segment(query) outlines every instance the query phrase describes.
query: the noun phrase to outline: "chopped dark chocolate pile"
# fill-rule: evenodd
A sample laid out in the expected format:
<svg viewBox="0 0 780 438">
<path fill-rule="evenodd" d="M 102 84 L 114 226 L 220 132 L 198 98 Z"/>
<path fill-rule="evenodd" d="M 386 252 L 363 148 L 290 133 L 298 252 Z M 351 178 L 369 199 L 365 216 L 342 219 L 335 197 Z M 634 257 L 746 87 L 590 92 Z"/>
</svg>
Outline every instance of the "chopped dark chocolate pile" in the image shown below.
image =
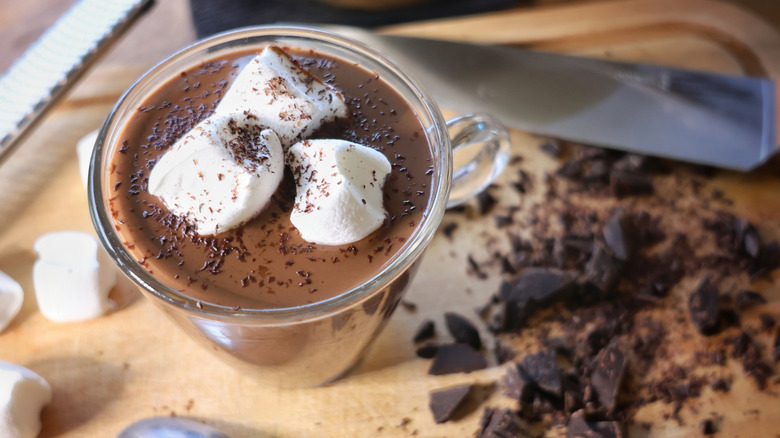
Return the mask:
<svg viewBox="0 0 780 438">
<path fill-rule="evenodd" d="M 437 424 L 443 423 L 452 419 L 458 410 L 462 406 L 472 389 L 472 385 L 461 385 L 435 390 L 430 393 L 429 407 Z"/>
<path fill-rule="evenodd" d="M 429 319 L 423 321 L 420 326 L 415 333 L 413 340 L 416 343 L 424 341 L 432 338 L 435 334 L 435 325 L 433 321 Z"/>
<path fill-rule="evenodd" d="M 615 341 L 613 341 L 598 353 L 595 359 L 595 368 L 591 376 L 591 381 L 592 389 L 597 396 L 599 403 L 606 409 L 608 413 L 613 412 L 616 407 L 626 368 L 626 361 L 624 355 Z"/>
<path fill-rule="evenodd" d="M 440 345 L 434 357 L 430 367 L 428 373 L 432 375 L 441 375 L 464 372 L 469 372 L 486 368 L 487 364 L 486 359 L 470 346 L 466 344 L 450 344 Z"/>
<path fill-rule="evenodd" d="M 583 410 L 578 410 L 572 414 L 568 422 L 566 434 L 567 438 L 619 438 L 623 436 L 621 428 L 618 422 L 612 421 L 587 421 Z"/>
<path fill-rule="evenodd" d="M 708 336 L 714 335 L 719 331 L 720 325 L 719 298 L 719 292 L 711 282 L 708 275 L 705 275 L 697 287 L 690 296 L 688 304 L 690 316 L 692 321 L 696 326 L 701 334 Z"/>
<path fill-rule="evenodd" d="M 486 408 L 481 419 L 480 424 L 481 428 L 476 435 L 477 438 L 532 438 L 534 436 L 523 423 L 516 413 L 509 409 Z"/>
<path fill-rule="evenodd" d="M 470 322 L 464 317 L 456 313 L 448 312 L 444 315 L 447 328 L 450 333 L 457 342 L 469 345 L 475 350 L 479 351 L 482 347 L 481 339 L 478 331 L 471 322 Z"/>
<path fill-rule="evenodd" d="M 780 265 L 780 244 L 762 240 L 763 223 L 756 226 L 730 212 L 735 202 L 685 164 L 679 174 L 676 165 L 642 156 L 566 143 L 561 155 L 556 144 L 544 153 L 562 159 L 556 172 L 540 173 L 529 167 L 522 171 L 520 189 L 486 199 L 497 215 L 490 231 L 484 234 L 491 257 L 469 258 L 470 271 L 486 278 L 499 270 L 504 281 L 480 314 L 496 338 L 495 357 L 507 367 L 501 383 L 504 394 L 518 403 L 512 410 L 485 409 L 479 437 L 497 417 L 521 430 L 492 436 L 510 436 L 526 434 L 525 424 L 546 432 L 567 425 L 568 436 L 620 436 L 643 406 L 658 401 L 671 405 L 663 418 L 682 422 L 682 411 L 688 399 L 701 396 L 708 387 L 717 392 L 729 392 L 735 379 L 733 361 L 741 362 L 744 376 L 754 379 L 758 388 L 780 384 L 780 377 L 769 383 L 774 370 L 768 356 L 780 363 L 780 328 L 769 308 L 753 312 L 740 311 L 766 303 L 762 295 L 748 290 L 759 275 L 774 283 L 774 276 L 765 275 Z M 698 277 L 702 279 L 691 291 L 679 286 Z M 769 331 L 775 338 L 769 355 L 764 338 Z M 692 412 L 684 416 L 699 415 L 698 422 L 718 413 Z M 688 319 L 678 304 L 688 303 Z M 696 341 L 694 330 L 710 338 Z M 676 351 L 680 337 L 687 351 Z M 541 201 L 535 202 L 532 195 L 541 195 Z"/>
</svg>

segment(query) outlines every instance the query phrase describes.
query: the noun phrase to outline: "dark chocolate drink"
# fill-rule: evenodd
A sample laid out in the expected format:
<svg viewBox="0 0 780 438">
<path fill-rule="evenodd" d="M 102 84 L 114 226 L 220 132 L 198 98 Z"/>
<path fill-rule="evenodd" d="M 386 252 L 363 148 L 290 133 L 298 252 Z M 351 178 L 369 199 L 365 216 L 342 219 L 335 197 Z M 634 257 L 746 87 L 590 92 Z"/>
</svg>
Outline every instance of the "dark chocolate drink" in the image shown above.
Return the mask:
<svg viewBox="0 0 780 438">
<path fill-rule="evenodd" d="M 384 224 L 369 236 L 350 245 L 330 246 L 314 244 L 304 241 L 289 220 L 295 197 L 295 184 L 289 171 L 268 206 L 255 218 L 241 227 L 213 236 L 200 236 L 181 218 L 170 212 L 160 199 L 147 193 L 148 174 L 158 159 L 174 142 L 211 113 L 240 70 L 257 53 L 244 51 L 218 57 L 186 71 L 164 83 L 144 101 L 123 129 L 111 162 L 109 204 L 117 229 L 130 253 L 150 273 L 173 288 L 201 301 L 236 308 L 287 308 L 328 299 L 355 288 L 375 275 L 399 253 L 424 220 L 430 199 L 431 151 L 420 122 L 407 103 L 380 77 L 355 65 L 315 53 L 290 50 L 294 58 L 317 77 L 341 91 L 349 109 L 349 116 L 323 126 L 311 138 L 338 138 L 366 145 L 382 152 L 393 166 L 384 186 L 384 207 L 388 214 Z"/>
</svg>

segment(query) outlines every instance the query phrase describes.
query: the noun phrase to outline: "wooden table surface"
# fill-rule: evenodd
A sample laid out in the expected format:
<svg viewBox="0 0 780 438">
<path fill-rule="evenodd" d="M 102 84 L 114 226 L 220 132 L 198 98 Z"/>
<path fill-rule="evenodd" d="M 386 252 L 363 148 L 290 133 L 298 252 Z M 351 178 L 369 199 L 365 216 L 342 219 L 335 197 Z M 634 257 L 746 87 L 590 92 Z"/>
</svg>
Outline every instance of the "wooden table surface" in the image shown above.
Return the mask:
<svg viewBox="0 0 780 438">
<path fill-rule="evenodd" d="M 27 297 L 21 313 L 0 336 L 0 359 L 21 364 L 43 375 L 54 387 L 54 401 L 43 410 L 43 437 L 114 436 L 134 420 L 157 415 L 187 416 L 215 425 L 233 437 L 278 436 L 471 436 L 477 430 L 481 409 L 477 408 L 455 421 L 436 425 L 428 409 L 429 391 L 459 383 L 495 384 L 506 370 L 495 363 L 478 373 L 428 376 L 429 361 L 416 357 L 411 337 L 418 325 L 429 317 L 438 323 L 440 339 L 446 340 L 442 314 L 448 310 L 471 316 L 495 292 L 502 278 L 498 267 L 486 265 L 486 279 L 469 273 L 467 256 L 482 261 L 489 259 L 499 234 L 491 217 L 449 212 L 444 221 L 459 223 L 453 238 L 437 235 L 406 298 L 416 309 L 400 307 L 364 362 L 346 378 L 324 388 L 281 390 L 236 373 L 196 345 L 124 282 L 114 291 L 124 305 L 109 315 L 84 323 L 54 324 L 38 313 L 32 286 L 33 241 L 44 232 L 69 229 L 93 232 L 74 151 L 77 139 L 98 127 L 120 93 L 148 66 L 194 39 L 186 0 L 160 0 L 55 109 L 23 147 L 46 151 L 39 181 L 23 202 L 4 216 L 0 234 L 0 269 L 20 281 Z M 659 0 L 540 2 L 544 7 L 523 6 L 499 13 L 396 26 L 383 30 L 392 33 L 514 44 L 559 52 L 695 68 L 737 74 L 780 76 L 780 36 L 774 27 L 723 2 Z M 767 389 L 759 392 L 735 360 L 719 370 L 733 377 L 732 390 L 725 394 L 708 390 L 688 401 L 675 420 L 670 404 L 658 401 L 640 408 L 629 427 L 632 436 L 697 436 L 701 419 L 716 417 L 721 436 L 772 436 L 780 429 L 780 386 L 771 379 Z M 658 196 L 676 192 L 690 209 L 709 208 L 697 193 L 715 189 L 734 202 L 723 207 L 753 221 L 766 240 L 780 239 L 780 169 L 776 160 L 752 174 L 717 172 L 706 177 L 685 166 L 657 181 Z M 542 140 L 528 133 L 512 131 L 513 153 L 523 157 L 497 181 L 501 210 L 520 206 L 518 216 L 527 215 L 543 198 L 545 174 L 553 174 L 560 164 L 538 150 Z M 0 70 L 72 2 L 0 0 L 0 36 Z M 658 313 L 675 333 L 669 335 L 669 359 L 687 356 L 703 344 L 712 345 L 735 333 L 704 339 L 692 331 L 682 304 L 696 278 L 686 278 L 672 295 L 667 314 Z M 770 301 L 759 310 L 743 314 L 743 326 L 757 326 L 759 312 L 780 319 L 780 274 L 776 273 L 752 285 Z M 537 183 L 534 191 L 519 199 L 511 188 L 520 167 Z M 509 400 L 498 390 L 487 395 L 479 407 L 509 405 Z M 754 0 L 754 7 L 771 17 L 780 17 L 780 5 Z M 672 228 L 692 219 L 683 210 L 668 213 Z M 533 343 L 522 335 L 510 341 L 520 350 Z M 771 336 L 759 332 L 755 338 L 763 345 L 771 345 Z M 561 427 L 544 430 L 546 436 L 561 436 Z M 643 207 L 641 199 L 622 202 L 633 208 Z M 495 339 L 484 326 L 479 326 L 484 339 Z M 593 201 L 615 205 L 612 199 Z"/>
</svg>

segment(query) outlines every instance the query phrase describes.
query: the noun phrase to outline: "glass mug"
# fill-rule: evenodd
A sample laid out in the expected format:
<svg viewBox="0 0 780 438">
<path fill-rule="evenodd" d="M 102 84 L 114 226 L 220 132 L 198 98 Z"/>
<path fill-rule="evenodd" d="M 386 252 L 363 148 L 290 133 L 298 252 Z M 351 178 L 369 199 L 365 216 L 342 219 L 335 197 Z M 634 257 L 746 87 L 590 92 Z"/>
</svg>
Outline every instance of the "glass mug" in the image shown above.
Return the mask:
<svg viewBox="0 0 780 438">
<path fill-rule="evenodd" d="M 89 174 L 89 209 L 98 237 L 115 263 L 151 301 L 192 337 L 229 363 L 280 387 L 306 387 L 327 383 L 343 375 L 357 363 L 388 320 L 408 287 L 425 249 L 433 237 L 447 207 L 466 201 L 492 182 L 509 160 L 509 137 L 505 128 L 490 116 L 466 115 L 446 122 L 432 98 L 398 66 L 378 52 L 358 42 L 330 32 L 302 26 L 259 26 L 226 32 L 192 44 L 152 67 L 124 93 L 110 113 L 100 131 L 91 160 Z M 272 309 L 236 309 L 200 301 L 178 291 L 154 277 L 128 252 L 116 230 L 106 199 L 110 163 L 124 126 L 146 97 L 157 90 L 161 83 L 189 68 L 235 50 L 260 49 L 271 44 L 305 49 L 360 65 L 367 71 L 375 72 L 401 96 L 413 110 L 423 126 L 433 160 L 431 192 L 427 216 L 406 244 L 382 271 L 360 285 L 333 298 L 296 307 Z M 453 173 L 453 150 L 466 157 L 462 166 Z"/>
</svg>

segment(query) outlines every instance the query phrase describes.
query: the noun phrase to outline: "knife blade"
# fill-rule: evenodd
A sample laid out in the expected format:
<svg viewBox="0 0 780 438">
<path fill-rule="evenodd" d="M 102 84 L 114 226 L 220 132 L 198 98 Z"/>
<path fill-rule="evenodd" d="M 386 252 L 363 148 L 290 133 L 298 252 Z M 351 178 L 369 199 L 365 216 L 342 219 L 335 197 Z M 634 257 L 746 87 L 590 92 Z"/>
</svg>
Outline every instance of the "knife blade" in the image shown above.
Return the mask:
<svg viewBox="0 0 780 438">
<path fill-rule="evenodd" d="M 742 171 L 753 169 L 769 159 L 777 150 L 775 84 L 767 79 L 726 75 L 652 65 L 612 61 L 535 51 L 521 48 L 385 35 L 347 26 L 326 26 L 327 30 L 357 39 L 395 61 L 430 92 L 440 107 L 459 112 L 485 112 L 493 114 L 508 126 L 524 131 L 587 144 Z"/>
</svg>

